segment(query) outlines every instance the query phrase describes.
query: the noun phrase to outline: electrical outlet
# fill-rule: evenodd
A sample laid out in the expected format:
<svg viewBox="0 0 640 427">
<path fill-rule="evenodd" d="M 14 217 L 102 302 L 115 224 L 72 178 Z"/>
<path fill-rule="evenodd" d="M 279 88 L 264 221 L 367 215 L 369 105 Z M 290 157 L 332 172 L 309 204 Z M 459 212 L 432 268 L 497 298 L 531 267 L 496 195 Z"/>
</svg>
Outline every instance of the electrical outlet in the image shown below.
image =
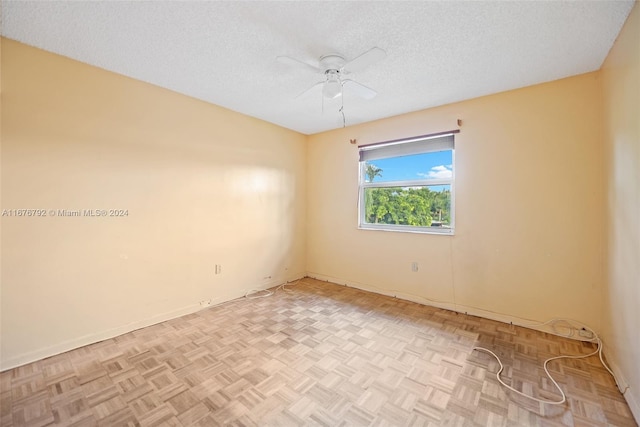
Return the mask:
<svg viewBox="0 0 640 427">
<path fill-rule="evenodd" d="M 206 307 L 211 306 L 212 300 L 210 299 L 206 300 L 204 300 L 199 303 L 201 307 Z"/>
<path fill-rule="evenodd" d="M 411 269 L 413 272 L 417 272 L 418 270 L 418 263 L 414 261 L 411 265 Z"/>
<path fill-rule="evenodd" d="M 222 269 L 221 265 L 217 264 L 215 266 L 215 274 L 218 275 L 222 273 Z"/>
</svg>

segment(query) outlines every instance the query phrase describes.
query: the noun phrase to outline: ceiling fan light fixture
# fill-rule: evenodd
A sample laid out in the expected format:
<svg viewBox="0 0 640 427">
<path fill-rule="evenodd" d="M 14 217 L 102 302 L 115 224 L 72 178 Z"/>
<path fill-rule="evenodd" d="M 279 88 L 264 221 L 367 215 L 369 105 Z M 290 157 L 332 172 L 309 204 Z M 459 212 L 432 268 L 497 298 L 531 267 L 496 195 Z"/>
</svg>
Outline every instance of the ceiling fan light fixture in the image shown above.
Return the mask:
<svg viewBox="0 0 640 427">
<path fill-rule="evenodd" d="M 323 88 L 323 94 L 326 98 L 333 99 L 339 97 L 342 93 L 342 85 L 339 80 L 328 80 L 325 84 Z"/>
</svg>

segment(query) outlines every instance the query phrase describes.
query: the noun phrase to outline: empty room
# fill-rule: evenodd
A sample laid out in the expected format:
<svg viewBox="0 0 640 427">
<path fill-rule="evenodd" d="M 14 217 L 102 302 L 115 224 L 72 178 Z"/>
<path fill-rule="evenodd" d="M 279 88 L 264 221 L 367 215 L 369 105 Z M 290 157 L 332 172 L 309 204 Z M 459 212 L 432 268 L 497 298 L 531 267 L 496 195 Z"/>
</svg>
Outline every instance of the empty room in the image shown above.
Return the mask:
<svg viewBox="0 0 640 427">
<path fill-rule="evenodd" d="M 0 426 L 637 426 L 640 421 L 640 7 L 636 1 L 1 1 L 0 209 Z"/>
</svg>

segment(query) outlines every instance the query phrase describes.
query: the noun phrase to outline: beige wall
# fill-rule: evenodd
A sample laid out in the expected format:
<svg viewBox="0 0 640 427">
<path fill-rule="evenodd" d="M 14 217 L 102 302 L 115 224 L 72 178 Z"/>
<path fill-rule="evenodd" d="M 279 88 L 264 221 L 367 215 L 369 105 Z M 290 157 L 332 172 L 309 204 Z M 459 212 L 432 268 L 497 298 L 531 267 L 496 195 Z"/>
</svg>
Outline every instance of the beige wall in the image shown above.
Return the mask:
<svg viewBox="0 0 640 427">
<path fill-rule="evenodd" d="M 562 80 L 311 136 L 308 151 L 308 248 L 307 269 L 312 276 L 420 301 L 430 300 L 438 305 L 503 320 L 528 319 L 543 321 L 555 317 L 569 317 L 600 329 L 603 278 L 604 196 L 602 162 L 600 84 L 598 72 Z M 357 229 L 358 149 L 348 141 L 354 138 L 362 144 L 455 129 L 457 117 L 464 121 L 456 139 L 455 236 L 384 232 Z M 419 262 L 419 272 L 411 272 L 411 261 Z"/>
<path fill-rule="evenodd" d="M 2 209 L 129 209 L 127 218 L 53 217 L 36 218 L 2 217 L 1 328 L 3 369 L 201 308 L 198 302 L 212 299 L 214 304 L 243 294 L 250 288 L 263 287 L 305 275 L 305 181 L 306 137 L 252 118 L 2 38 Z M 222 264 L 222 274 L 214 275 L 214 264 Z"/>
<path fill-rule="evenodd" d="M 625 395 L 636 417 L 640 422 L 640 7 L 636 4 L 602 68 L 604 123 L 604 139 L 606 150 L 606 182 L 608 194 L 607 207 L 608 240 L 607 275 L 605 293 L 604 338 L 608 358 L 614 365 L 623 388 L 629 386 Z"/>
</svg>

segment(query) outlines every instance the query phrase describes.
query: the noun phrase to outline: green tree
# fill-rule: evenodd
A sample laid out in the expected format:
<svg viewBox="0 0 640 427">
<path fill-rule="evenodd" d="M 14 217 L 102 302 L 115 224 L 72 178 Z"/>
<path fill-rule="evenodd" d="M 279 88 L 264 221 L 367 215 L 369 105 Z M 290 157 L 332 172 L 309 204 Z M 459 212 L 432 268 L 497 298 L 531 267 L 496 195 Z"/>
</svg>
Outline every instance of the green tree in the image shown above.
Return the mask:
<svg viewBox="0 0 640 427">
<path fill-rule="evenodd" d="M 388 188 L 369 188 L 365 190 L 365 220 L 369 223 L 378 223 L 430 227 L 434 220 L 440 221 L 444 224 L 450 224 L 450 207 L 451 195 L 449 190 L 439 191 L 432 191 L 428 187 L 416 188 L 386 187 Z"/>
</svg>

